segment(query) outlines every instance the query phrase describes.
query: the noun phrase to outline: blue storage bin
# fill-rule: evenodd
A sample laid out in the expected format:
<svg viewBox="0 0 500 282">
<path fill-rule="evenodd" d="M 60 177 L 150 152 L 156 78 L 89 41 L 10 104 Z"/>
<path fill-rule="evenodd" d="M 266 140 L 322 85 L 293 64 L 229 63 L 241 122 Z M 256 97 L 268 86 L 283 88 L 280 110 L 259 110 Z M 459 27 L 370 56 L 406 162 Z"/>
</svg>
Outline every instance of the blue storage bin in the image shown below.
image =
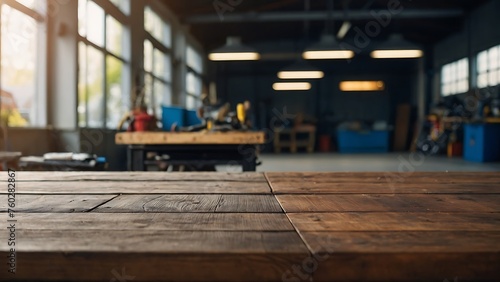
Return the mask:
<svg viewBox="0 0 500 282">
<path fill-rule="evenodd" d="M 186 110 L 186 113 L 185 118 L 186 118 L 185 122 L 186 126 L 198 125 L 202 123 L 202 121 L 198 118 L 196 110 Z"/>
<path fill-rule="evenodd" d="M 338 130 L 337 133 L 338 149 L 340 153 L 381 153 L 389 151 L 389 132 L 384 130 L 382 131 L 362 131 L 342 130 Z"/>
<path fill-rule="evenodd" d="M 163 130 L 168 131 L 170 131 L 171 127 L 175 122 L 179 128 L 185 126 L 185 109 L 183 108 L 171 106 L 162 106 L 162 121 L 163 127 L 162 125 Z"/>
<path fill-rule="evenodd" d="M 464 159 L 470 161 L 481 162 L 500 161 L 500 124 L 466 124 L 464 128 Z"/>
</svg>

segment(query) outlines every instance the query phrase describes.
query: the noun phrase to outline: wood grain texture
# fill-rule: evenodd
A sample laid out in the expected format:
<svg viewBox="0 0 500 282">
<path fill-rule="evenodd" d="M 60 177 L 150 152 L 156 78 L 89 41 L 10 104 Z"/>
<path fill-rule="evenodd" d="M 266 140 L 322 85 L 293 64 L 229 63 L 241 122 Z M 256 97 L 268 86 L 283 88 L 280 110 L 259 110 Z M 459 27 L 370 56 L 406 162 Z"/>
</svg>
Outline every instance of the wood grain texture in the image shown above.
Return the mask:
<svg viewBox="0 0 500 282">
<path fill-rule="evenodd" d="M 114 270 L 134 277 L 131 281 L 280 281 L 282 273 L 309 255 L 308 250 L 295 232 L 223 232 L 124 230 L 118 231 L 96 230 L 20 230 L 18 235 L 26 243 L 19 246 L 18 253 L 18 269 L 15 279 L 38 281 L 44 280 L 75 281 L 108 281 L 113 279 Z M 6 246 L 0 246 L 0 255 L 6 256 Z"/>
<path fill-rule="evenodd" d="M 44 281 L 103 281 L 142 281 L 146 282 L 157 281 L 184 281 L 188 282 L 205 281 L 220 281 L 224 282 L 237 281 L 250 282 L 259 281 L 272 282 L 281 281 L 281 277 L 295 265 L 300 265 L 305 257 L 303 253 L 297 254 L 292 252 L 284 253 L 267 252 L 263 254 L 248 253 L 244 255 L 219 252 L 215 254 L 189 253 L 142 253 L 132 252 L 108 253 L 99 252 L 53 253 L 38 252 L 34 253 L 19 253 L 17 259 L 20 265 L 17 274 L 10 281 L 41 281 L 42 277 Z M 3 257 L 5 252 L 0 252 Z"/>
<path fill-rule="evenodd" d="M 399 281 L 472 281 L 498 281 L 499 270 L 498 264 L 500 257 L 499 253 L 485 253 L 478 252 L 474 253 L 402 253 L 396 254 L 392 253 L 364 254 L 339 253 L 332 256 L 326 260 L 317 264 L 318 266 L 313 274 L 314 281 L 324 282 L 335 281 Z"/>
<path fill-rule="evenodd" d="M 229 144 L 233 145 L 248 144 L 264 144 L 265 140 L 265 132 L 184 132 L 180 133 L 166 132 L 123 132 L 116 134 L 115 139 L 116 144 L 127 145 L 137 144 L 142 145 L 153 144 L 157 145 L 161 144 L 176 145 L 191 145 L 214 144 Z"/>
<path fill-rule="evenodd" d="M 121 230 L 160 230 L 183 231 L 289 231 L 294 230 L 285 214 L 247 213 L 115 213 L 111 214 L 93 213 L 75 213 L 71 214 L 53 213 L 19 213 L 15 215 L 18 222 L 18 228 L 24 230 L 36 229 L 41 230 L 113 230 L 118 232 Z M 6 219 L 6 213 L 0 219 Z"/>
<path fill-rule="evenodd" d="M 215 195 L 217 194 L 201 195 L 196 195 L 122 195 L 99 207 L 95 212 L 117 213 L 130 212 L 183 212 L 187 213 L 194 212 L 232 212 L 237 213 L 241 212 L 268 213 L 278 213 L 282 212 L 279 204 L 273 195 Z"/>
<path fill-rule="evenodd" d="M 456 212 L 461 213 L 468 212 L 472 213 L 477 212 L 500 212 L 500 195 L 496 194 L 484 195 L 476 195 L 420 194 L 398 194 L 394 195 L 378 194 L 358 194 L 338 195 L 326 194 L 324 195 L 278 195 L 277 198 L 284 210 L 289 213 L 322 212 L 429 212 Z"/>
<path fill-rule="evenodd" d="M 138 181 L 142 182 L 149 181 L 182 181 L 186 182 L 197 181 L 208 182 L 206 181 L 221 182 L 227 181 L 242 182 L 254 182 L 267 183 L 266 179 L 262 173 L 251 173 L 245 172 L 241 173 L 219 172 L 146 172 L 148 173 L 140 172 L 43 172 L 17 171 L 16 182 L 33 181 L 37 182 L 48 181 L 133 181 Z M 7 181 L 6 172 L 0 179 L 2 181 Z"/>
<path fill-rule="evenodd" d="M 271 183 L 282 182 L 295 182 L 299 181 L 304 184 L 311 183 L 369 183 L 371 184 L 382 183 L 386 184 L 391 183 L 399 184 L 412 183 L 440 184 L 471 183 L 500 183 L 500 172 L 408 172 L 358 172 L 354 173 L 344 172 L 308 172 L 286 173 L 270 172 L 265 175 Z"/>
<path fill-rule="evenodd" d="M 500 194 L 500 185 L 497 183 L 483 183 L 479 181 L 475 183 L 414 183 L 410 182 L 400 183 L 370 183 L 342 182 L 338 183 L 318 182 L 314 183 L 291 179 L 286 182 L 270 182 L 274 194 L 392 194 L 390 195 L 399 194 Z"/>
<path fill-rule="evenodd" d="M 430 232 L 303 232 L 301 235 L 316 258 L 317 268 L 313 275 L 315 281 L 415 281 L 414 279 L 429 281 L 441 281 L 447 278 L 452 282 L 455 277 L 459 277 L 459 281 L 477 281 L 483 279 L 496 279 L 499 273 L 498 264 L 500 257 L 500 232 L 463 231 L 447 232 L 434 231 Z"/>
<path fill-rule="evenodd" d="M 293 224 L 299 232 L 312 231 L 419 231 L 500 231 L 500 213 L 418 213 L 410 212 L 406 213 L 390 212 L 356 213 L 291 213 L 287 214 Z"/>
<path fill-rule="evenodd" d="M 272 232 L 250 231 L 236 231 L 232 232 L 218 231 L 181 231 L 147 230 L 138 229 L 132 230 L 31 230 L 20 229 L 19 234 L 20 238 L 26 239 L 24 244 L 19 244 L 18 252 L 40 252 L 44 251 L 57 252 L 81 252 L 85 251 L 94 252 L 137 252 L 164 253 L 168 252 L 181 253 L 198 253 L 203 254 L 230 253 L 237 254 L 274 252 L 272 253 L 285 253 L 289 251 L 297 253 L 307 253 L 307 248 L 297 234 L 293 231 Z M 1 244 L 0 251 L 8 251 L 8 244 Z"/>
<path fill-rule="evenodd" d="M 173 181 L 108 181 L 47 181 L 37 182 L 31 181 L 21 182 L 17 182 L 17 193 L 22 194 L 143 194 L 221 194 L 225 193 L 236 194 L 271 194 L 270 186 L 264 182 L 255 182 L 251 181 L 247 182 L 239 181 Z M 8 190 L 2 189 L 0 194 L 6 194 Z"/>
<path fill-rule="evenodd" d="M 16 194 L 16 200 L 14 209 L 16 212 L 31 213 L 63 213 L 82 212 L 86 212 L 116 197 L 118 195 L 24 195 Z M 0 212 L 5 212 L 8 208 L 7 195 L 0 195 Z"/>
<path fill-rule="evenodd" d="M 475 252 L 490 253 L 500 252 L 500 244 L 495 244 L 500 241 L 500 232 L 496 231 L 423 231 L 379 232 L 343 232 L 333 231 L 331 232 L 302 232 L 301 234 L 309 248 L 315 253 L 382 253 L 439 253 L 443 252 L 450 253 L 473 253 Z"/>
</svg>

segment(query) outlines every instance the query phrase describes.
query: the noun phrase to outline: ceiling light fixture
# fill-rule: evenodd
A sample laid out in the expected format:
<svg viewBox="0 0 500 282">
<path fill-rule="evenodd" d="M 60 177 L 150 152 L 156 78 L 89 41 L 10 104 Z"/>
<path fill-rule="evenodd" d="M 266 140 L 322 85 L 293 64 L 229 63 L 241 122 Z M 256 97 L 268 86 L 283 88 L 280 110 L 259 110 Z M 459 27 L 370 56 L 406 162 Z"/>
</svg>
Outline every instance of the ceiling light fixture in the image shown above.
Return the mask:
<svg viewBox="0 0 500 282">
<path fill-rule="evenodd" d="M 255 61 L 260 59 L 260 54 L 256 50 L 241 43 L 241 39 L 237 37 L 228 37 L 227 40 L 226 45 L 211 52 L 208 56 L 209 60 L 214 61 Z"/>
<path fill-rule="evenodd" d="M 308 48 L 303 52 L 303 58 L 309 60 L 318 60 L 323 59 L 321 60 L 336 59 L 350 59 L 354 57 L 354 53 L 352 50 L 348 50 L 339 45 L 335 39 L 333 35 L 328 35 L 323 35 L 319 43 L 315 44 Z"/>
<path fill-rule="evenodd" d="M 374 91 L 381 91 L 385 90 L 385 85 L 383 81 L 342 81 L 339 85 L 340 90 L 346 92 L 355 92 Z"/>
<path fill-rule="evenodd" d="M 375 50 L 371 52 L 371 57 L 377 59 L 398 58 L 419 58 L 423 56 L 423 51 L 421 50 L 416 49 L 412 50 Z"/>
<path fill-rule="evenodd" d="M 424 55 L 423 51 L 416 45 L 412 43 L 407 41 L 399 34 L 392 34 L 387 41 L 381 44 L 374 50 L 370 53 L 370 57 L 377 59 L 398 59 L 419 58 Z"/>
<path fill-rule="evenodd" d="M 311 83 L 307 82 L 279 82 L 273 84 L 273 89 L 276 91 L 303 91 L 310 90 L 311 88 Z"/>
<path fill-rule="evenodd" d="M 285 68 L 278 72 L 277 76 L 281 79 L 320 79 L 324 77 L 324 72 L 312 66 L 305 60 L 299 59 L 293 64 Z"/>
<path fill-rule="evenodd" d="M 278 74 L 278 78 L 283 79 L 320 79 L 324 77 L 324 73 L 321 71 L 307 71 L 303 70 L 305 71 L 280 71 Z"/>
</svg>

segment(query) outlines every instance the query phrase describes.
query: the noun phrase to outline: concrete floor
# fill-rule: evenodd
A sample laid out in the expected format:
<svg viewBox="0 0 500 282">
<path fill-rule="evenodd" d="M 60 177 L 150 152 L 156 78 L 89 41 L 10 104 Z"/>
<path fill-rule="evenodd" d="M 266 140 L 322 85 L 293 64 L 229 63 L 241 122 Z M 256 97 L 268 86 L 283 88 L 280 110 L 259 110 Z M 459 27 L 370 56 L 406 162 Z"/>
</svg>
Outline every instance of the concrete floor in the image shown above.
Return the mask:
<svg viewBox="0 0 500 282">
<path fill-rule="evenodd" d="M 448 158 L 445 156 L 423 156 L 410 153 L 406 153 L 374 154 L 308 154 L 304 153 L 290 154 L 265 154 L 259 156 L 259 160 L 262 161 L 262 165 L 258 166 L 258 171 L 354 171 L 389 171 L 393 172 L 412 171 L 500 171 L 500 162 L 492 163 L 477 163 L 465 161 L 461 158 Z M 226 168 L 221 169 L 227 171 L 242 171 L 238 168 Z"/>
</svg>

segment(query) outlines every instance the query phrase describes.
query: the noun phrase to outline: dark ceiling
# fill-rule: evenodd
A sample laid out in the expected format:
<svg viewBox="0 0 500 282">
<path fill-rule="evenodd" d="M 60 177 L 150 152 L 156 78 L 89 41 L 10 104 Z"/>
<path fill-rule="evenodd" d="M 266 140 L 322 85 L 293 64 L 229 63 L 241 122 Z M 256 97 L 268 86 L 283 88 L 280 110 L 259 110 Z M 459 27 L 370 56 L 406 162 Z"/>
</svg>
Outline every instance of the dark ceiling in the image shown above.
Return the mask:
<svg viewBox="0 0 500 282">
<path fill-rule="evenodd" d="M 350 39 L 356 34 L 355 27 L 364 30 L 369 22 L 375 20 L 373 12 L 387 12 L 389 3 L 399 3 L 402 11 L 393 17 L 388 25 L 382 28 L 376 39 L 384 40 L 390 33 L 401 33 L 408 40 L 425 45 L 432 44 L 464 27 L 465 15 L 478 6 L 488 1 L 485 0 L 400 0 L 334 0 L 229 0 L 162 0 L 178 17 L 185 24 L 189 26 L 194 36 L 209 50 L 223 45 L 227 36 L 240 36 L 245 44 L 266 41 L 278 41 L 282 40 L 303 41 L 306 36 L 310 40 L 316 40 L 324 32 L 329 12 L 333 15 L 333 26 L 329 28 L 336 33 L 347 18 L 353 24 L 345 38 Z M 225 9 L 223 16 L 224 20 L 221 20 L 220 13 Z M 333 10 L 329 8 L 333 1 Z M 308 5 L 309 12 L 305 12 Z"/>
</svg>

